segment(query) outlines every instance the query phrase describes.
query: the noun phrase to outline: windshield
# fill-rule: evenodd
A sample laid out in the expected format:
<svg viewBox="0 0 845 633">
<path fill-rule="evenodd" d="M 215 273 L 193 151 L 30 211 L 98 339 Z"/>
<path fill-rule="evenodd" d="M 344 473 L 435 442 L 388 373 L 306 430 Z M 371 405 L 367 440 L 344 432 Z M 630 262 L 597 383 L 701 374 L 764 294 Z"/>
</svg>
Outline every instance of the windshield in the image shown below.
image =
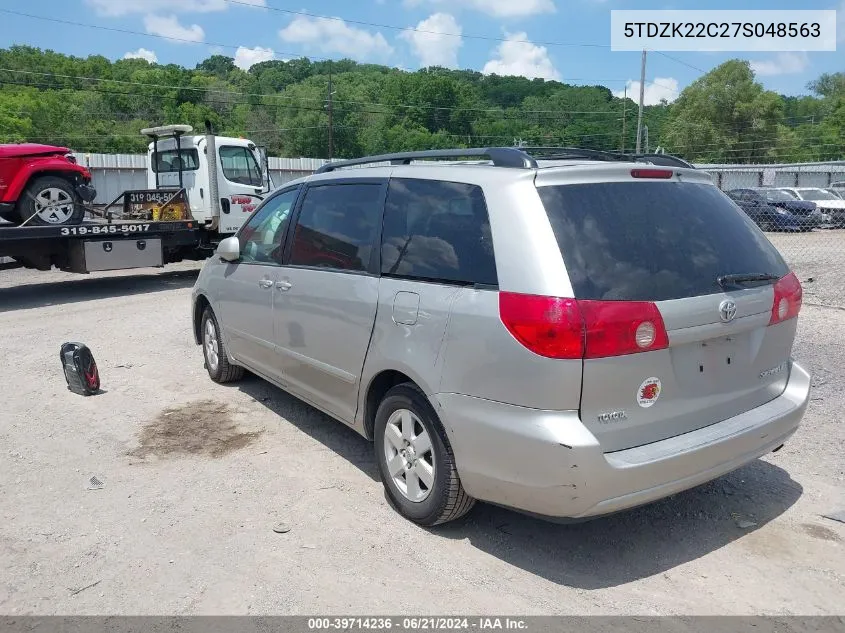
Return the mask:
<svg viewBox="0 0 845 633">
<path fill-rule="evenodd" d="M 199 159 L 197 149 L 181 149 L 181 151 L 171 150 L 166 150 L 153 153 L 153 168 L 155 172 L 164 173 L 179 172 L 181 163 L 181 171 L 188 171 L 197 170 L 199 165 Z"/>
<path fill-rule="evenodd" d="M 739 272 L 769 273 L 777 279 L 788 273 L 788 268 L 777 251 L 744 213 L 713 185 L 695 183 L 613 182 L 538 187 L 538 192 L 547 212 L 570 278 L 576 299 L 658 301 L 719 293 L 718 277 Z"/>
<path fill-rule="evenodd" d="M 796 200 L 796 197 L 792 194 L 783 190 L 770 189 L 768 190 L 763 190 L 758 192 L 767 200 L 775 202 L 787 202 Z"/>
<path fill-rule="evenodd" d="M 830 193 L 820 189 L 811 189 L 807 190 L 800 190 L 801 199 L 814 201 L 823 200 L 835 200 L 838 198 Z"/>
</svg>

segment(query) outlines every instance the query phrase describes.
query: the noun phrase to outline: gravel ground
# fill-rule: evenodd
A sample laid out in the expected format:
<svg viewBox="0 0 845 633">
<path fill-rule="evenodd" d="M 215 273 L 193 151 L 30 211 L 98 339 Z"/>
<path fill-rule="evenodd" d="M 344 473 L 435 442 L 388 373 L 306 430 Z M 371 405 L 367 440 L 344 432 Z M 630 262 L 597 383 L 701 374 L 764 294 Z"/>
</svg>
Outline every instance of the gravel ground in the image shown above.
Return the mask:
<svg viewBox="0 0 845 633">
<path fill-rule="evenodd" d="M 807 302 L 812 303 L 845 308 L 845 230 L 838 229 L 832 230 L 823 229 L 805 233 L 767 233 L 767 237 L 774 243 L 799 277 L 803 283 Z"/>
<path fill-rule="evenodd" d="M 579 525 L 555 525 L 482 503 L 464 520 L 432 530 L 421 529 L 397 516 L 385 501 L 369 443 L 341 425 L 255 377 L 224 387 L 209 381 L 190 333 L 189 300 L 196 264 L 151 271 L 75 276 L 58 272 L 0 271 L 0 326 L 6 351 L 0 438 L 0 614 L 365 614 L 370 613 L 655 614 L 842 614 L 845 591 L 845 525 L 819 516 L 845 507 L 842 380 L 845 363 L 845 311 L 808 305 L 802 314 L 795 354 L 815 374 L 812 404 L 801 428 L 785 448 L 714 482 L 646 507 Z M 89 343 L 100 365 L 104 393 L 87 399 L 66 391 L 57 350 L 65 339 Z M 279 522 L 291 527 L 284 535 L 271 530 Z"/>
</svg>

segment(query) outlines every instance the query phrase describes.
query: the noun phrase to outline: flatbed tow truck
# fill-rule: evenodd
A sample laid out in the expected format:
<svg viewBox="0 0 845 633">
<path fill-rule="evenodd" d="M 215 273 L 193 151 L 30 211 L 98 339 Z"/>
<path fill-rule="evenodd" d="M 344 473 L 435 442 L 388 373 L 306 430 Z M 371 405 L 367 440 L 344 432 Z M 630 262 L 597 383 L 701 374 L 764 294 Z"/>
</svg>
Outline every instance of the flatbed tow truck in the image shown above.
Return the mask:
<svg viewBox="0 0 845 633">
<path fill-rule="evenodd" d="M 0 268 L 24 267 L 45 270 L 55 267 L 63 271 L 79 273 L 162 266 L 184 260 L 202 260 L 211 255 L 220 240 L 236 232 L 272 187 L 265 157 L 249 140 L 213 136 L 210 132 L 202 136 L 187 136 L 193 129 L 185 125 L 171 125 L 141 130 L 151 141 L 148 156 L 148 190 L 125 191 L 103 209 L 86 208 L 85 218 L 81 223 L 50 226 L 0 225 L 0 258 L 12 258 L 12 263 L 0 264 Z"/>
</svg>

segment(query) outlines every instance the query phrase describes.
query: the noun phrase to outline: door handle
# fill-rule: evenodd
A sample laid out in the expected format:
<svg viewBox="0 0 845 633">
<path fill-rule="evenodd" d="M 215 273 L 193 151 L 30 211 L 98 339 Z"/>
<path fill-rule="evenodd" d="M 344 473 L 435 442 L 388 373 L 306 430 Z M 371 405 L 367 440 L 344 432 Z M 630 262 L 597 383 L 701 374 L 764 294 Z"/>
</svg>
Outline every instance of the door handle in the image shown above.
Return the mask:
<svg viewBox="0 0 845 633">
<path fill-rule="evenodd" d="M 276 288 L 281 291 L 286 291 L 292 288 L 292 284 L 290 282 L 284 281 L 279 281 L 277 282 L 276 283 Z"/>
<path fill-rule="evenodd" d="M 273 281 L 269 279 L 263 279 L 258 281 L 258 285 L 262 288 L 269 288 L 273 285 Z"/>
</svg>

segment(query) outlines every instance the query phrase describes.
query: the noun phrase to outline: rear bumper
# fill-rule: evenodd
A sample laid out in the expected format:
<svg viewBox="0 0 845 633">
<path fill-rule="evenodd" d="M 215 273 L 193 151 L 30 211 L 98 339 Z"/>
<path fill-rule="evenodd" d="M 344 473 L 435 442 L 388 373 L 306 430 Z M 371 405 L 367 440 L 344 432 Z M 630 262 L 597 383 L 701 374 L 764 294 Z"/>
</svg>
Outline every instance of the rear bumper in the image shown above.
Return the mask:
<svg viewBox="0 0 845 633">
<path fill-rule="evenodd" d="M 644 504 L 695 486 L 725 474 L 777 448 L 793 434 L 804 414 L 809 400 L 810 376 L 801 366 L 791 362 L 790 377 L 785 390 L 779 397 L 757 408 L 701 429 L 632 449 L 603 453 L 598 441 L 579 420 L 577 411 L 542 411 L 456 394 L 437 394 L 441 418 L 448 429 L 461 479 L 467 492 L 478 499 L 545 516 L 575 518 L 598 516 Z"/>
</svg>

